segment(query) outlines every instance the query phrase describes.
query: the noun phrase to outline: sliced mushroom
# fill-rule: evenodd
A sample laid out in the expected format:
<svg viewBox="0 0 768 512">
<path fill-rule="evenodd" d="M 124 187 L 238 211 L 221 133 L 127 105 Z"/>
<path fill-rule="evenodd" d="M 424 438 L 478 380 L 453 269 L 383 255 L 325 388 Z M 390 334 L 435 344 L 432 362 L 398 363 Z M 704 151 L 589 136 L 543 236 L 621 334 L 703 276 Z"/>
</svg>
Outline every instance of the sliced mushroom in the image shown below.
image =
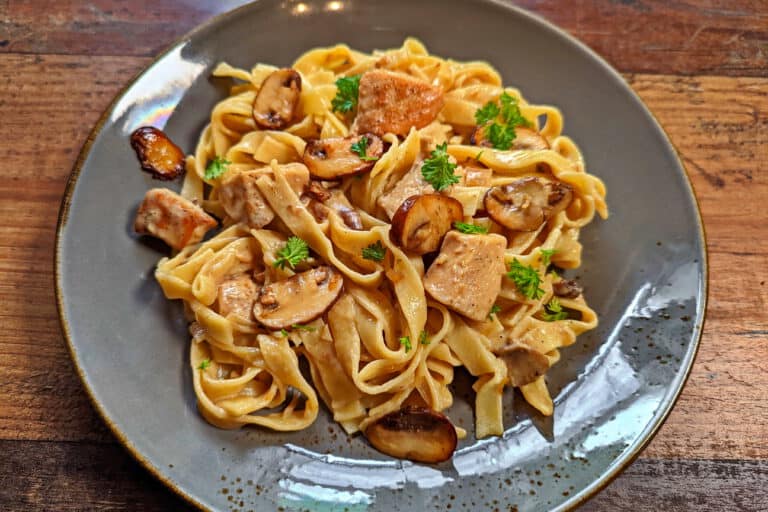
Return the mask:
<svg viewBox="0 0 768 512">
<path fill-rule="evenodd" d="M 265 79 L 253 103 L 253 117 L 258 126 L 265 129 L 278 130 L 285 128 L 291 121 L 299 101 L 302 84 L 300 74 L 291 68 L 284 68 L 273 72 Z"/>
<path fill-rule="evenodd" d="M 545 183 L 534 177 L 527 177 L 505 185 L 490 188 L 485 195 L 484 200 L 485 209 L 494 221 L 511 230 L 526 231 L 534 231 L 544 222 L 566 208 L 571 202 L 573 195 L 571 187 L 559 182 L 549 182 Z"/>
<path fill-rule="evenodd" d="M 356 136 L 327 138 L 308 141 L 303 156 L 303 161 L 314 178 L 324 180 L 335 180 L 346 176 L 358 174 L 368 171 L 372 168 L 378 158 L 383 154 L 384 144 L 378 136 L 370 134 Z M 364 137 L 366 139 L 364 156 L 352 151 L 352 144 L 359 144 Z"/>
<path fill-rule="evenodd" d="M 168 138 L 164 132 L 154 127 L 147 126 L 136 129 L 130 137 L 130 142 L 140 162 L 142 170 L 151 174 L 154 178 L 162 180 L 172 180 L 185 173 L 185 156 L 182 150 Z"/>
<path fill-rule="evenodd" d="M 463 208 L 461 203 L 454 198 L 438 194 L 422 194 L 408 197 L 401 205 L 393 216 L 390 237 L 393 242 L 409 252 L 419 255 L 435 251 L 439 248 L 445 234 L 451 229 L 454 222 L 462 221 L 463 215 Z"/>
<path fill-rule="evenodd" d="M 296 324 L 302 324 L 314 320 L 330 308 L 339 296 L 343 287 L 343 279 L 341 274 L 332 267 L 328 266 L 320 266 L 295 275 L 285 280 L 274 282 L 262 288 L 253 308 L 253 312 L 257 321 L 270 329 L 277 330 L 290 327 Z"/>
<path fill-rule="evenodd" d="M 583 291 L 582 287 L 575 280 L 563 279 L 553 283 L 553 291 L 555 295 L 559 297 L 572 299 L 578 297 Z"/>
<path fill-rule="evenodd" d="M 457 442 L 457 435 L 454 427 L 446 416 L 429 408 L 421 407 L 407 407 L 384 416 L 370 425 L 365 432 L 366 437 L 373 446 L 381 452 L 394 457 L 426 463 L 438 463 L 449 459 L 455 450 Z"/>
<path fill-rule="evenodd" d="M 251 318 L 253 306 L 257 293 L 256 282 L 247 274 L 241 274 L 241 275 L 229 278 L 220 283 L 218 289 L 218 298 L 219 314 L 226 317 L 230 314 L 248 320 Z"/>
<path fill-rule="evenodd" d="M 188 245 L 198 243 L 209 230 L 217 226 L 217 222 L 201 208 L 192 202 L 168 189 L 162 188 L 156 188 L 148 191 L 138 209 L 134 224 L 134 229 L 137 233 L 151 235 L 161 239 L 173 248 L 179 250 Z"/>
<path fill-rule="evenodd" d="M 550 149 L 550 146 L 546 138 L 537 131 L 533 129 L 519 126 L 515 128 L 515 138 L 512 142 L 510 149 L 515 150 L 541 150 Z M 477 126 L 470 135 L 470 143 L 475 145 L 487 147 L 492 147 L 491 143 L 485 136 L 485 126 Z"/>
<path fill-rule="evenodd" d="M 320 183 L 314 181 L 310 183 L 303 197 L 306 206 L 318 222 L 323 222 L 328 216 L 329 210 L 333 210 L 340 216 L 342 220 L 350 229 L 357 230 L 363 230 L 362 218 L 359 213 L 352 205 L 342 191 L 337 189 L 329 190 Z"/>
<path fill-rule="evenodd" d="M 532 382 L 545 373 L 549 368 L 549 359 L 544 355 L 521 343 L 515 342 L 500 349 L 497 354 L 505 363 L 508 369 L 508 377 L 510 385 L 516 387 L 523 386 Z"/>
</svg>

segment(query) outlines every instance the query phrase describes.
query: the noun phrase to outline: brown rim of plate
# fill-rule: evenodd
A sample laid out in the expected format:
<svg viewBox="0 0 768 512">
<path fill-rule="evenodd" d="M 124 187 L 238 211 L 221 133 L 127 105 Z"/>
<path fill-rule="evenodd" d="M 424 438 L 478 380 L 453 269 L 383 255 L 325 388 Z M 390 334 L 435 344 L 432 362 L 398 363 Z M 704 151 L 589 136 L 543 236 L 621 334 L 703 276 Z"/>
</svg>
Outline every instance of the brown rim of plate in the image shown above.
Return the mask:
<svg viewBox="0 0 768 512">
<path fill-rule="evenodd" d="M 560 510 L 572 511 L 593 497 L 617 478 L 643 451 L 665 423 L 687 382 L 697 355 L 705 323 L 709 289 L 708 285 L 709 261 L 705 230 L 698 199 L 686 168 L 668 134 L 651 110 L 620 74 L 592 49 L 554 24 L 537 15 L 502 0 L 478 0 L 484 3 L 496 4 L 514 12 L 530 21 L 554 32 L 593 59 L 618 81 L 625 85 L 633 98 L 650 117 L 653 125 L 664 135 L 664 139 L 680 167 L 690 195 L 693 199 L 704 258 L 702 262 L 703 274 L 703 304 L 696 309 L 701 312 L 701 324 L 694 327 L 693 349 L 679 386 L 655 422 L 637 445 L 624 459 L 614 463 L 596 480 L 570 499 Z M 54 286 L 56 297 L 57 315 L 69 353 L 78 375 L 91 403 L 113 434 L 135 460 L 160 481 L 188 503 L 203 511 L 208 509 L 182 489 L 140 453 L 106 413 L 88 383 L 70 336 L 68 322 L 64 315 L 60 273 L 60 247 L 62 230 L 67 220 L 73 192 L 83 166 L 94 141 L 116 104 L 126 91 L 154 65 L 179 45 L 208 28 L 240 13 L 254 5 L 250 3 L 214 16 L 172 42 L 126 84 L 118 92 L 104 111 L 84 142 L 68 179 L 61 203 L 56 226 L 54 262 Z"/>
</svg>

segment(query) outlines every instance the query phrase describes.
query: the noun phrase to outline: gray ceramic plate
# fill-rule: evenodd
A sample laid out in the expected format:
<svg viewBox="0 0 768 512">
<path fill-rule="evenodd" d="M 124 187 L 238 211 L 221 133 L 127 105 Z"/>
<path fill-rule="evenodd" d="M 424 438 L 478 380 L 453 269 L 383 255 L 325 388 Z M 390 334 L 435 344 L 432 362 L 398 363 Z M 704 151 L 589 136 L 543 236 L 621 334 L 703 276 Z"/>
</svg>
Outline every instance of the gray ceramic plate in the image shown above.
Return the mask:
<svg viewBox="0 0 768 512">
<path fill-rule="evenodd" d="M 541 20 L 499 2 L 446 0 L 368 2 L 344 0 L 332 3 L 307 1 L 302 14 L 294 1 L 262 1 L 218 17 L 174 45 L 129 86 L 105 114 L 86 145 L 71 178 L 61 212 L 57 245 L 56 274 L 61 322 L 78 371 L 96 407 L 117 436 L 147 468 L 185 498 L 201 507 L 222 510 L 269 510 L 275 508 L 321 510 L 444 510 L 449 503 L 456 509 L 540 510 L 572 507 L 594 494 L 634 458 L 662 423 L 679 394 L 694 359 L 705 308 L 706 260 L 702 228 L 692 190 L 673 149 L 657 123 L 617 73 L 581 44 Z M 547 379 L 557 403 L 554 418 L 540 418 L 509 392 L 505 399 L 507 430 L 502 438 L 464 440 L 451 461 L 435 467 L 389 459 L 372 450 L 361 437 L 349 438 L 323 413 L 309 430 L 288 435 L 260 430 L 223 431 L 209 425 L 197 414 L 188 363 L 188 341 L 179 303 L 166 302 L 151 274 L 160 254 L 134 237 L 129 229 L 136 206 L 146 190 L 157 184 L 140 171 L 127 139 L 132 130 L 147 123 L 163 128 L 187 151 L 191 151 L 213 104 L 225 94 L 225 84 L 210 78 L 210 71 L 220 59 L 245 68 L 258 61 L 286 65 L 308 48 L 344 42 L 365 51 L 398 46 L 407 35 L 419 36 L 434 54 L 462 60 L 483 59 L 495 64 L 508 84 L 518 86 L 531 101 L 558 105 L 565 114 L 566 130 L 582 148 L 590 171 L 607 183 L 611 219 L 593 223 L 583 232 L 584 266 L 577 273 L 586 288 L 587 299 L 600 315 L 600 326 L 567 349 Z M 472 413 L 466 397 L 469 379 L 458 373 L 458 399 L 449 414 L 472 433 Z"/>
</svg>

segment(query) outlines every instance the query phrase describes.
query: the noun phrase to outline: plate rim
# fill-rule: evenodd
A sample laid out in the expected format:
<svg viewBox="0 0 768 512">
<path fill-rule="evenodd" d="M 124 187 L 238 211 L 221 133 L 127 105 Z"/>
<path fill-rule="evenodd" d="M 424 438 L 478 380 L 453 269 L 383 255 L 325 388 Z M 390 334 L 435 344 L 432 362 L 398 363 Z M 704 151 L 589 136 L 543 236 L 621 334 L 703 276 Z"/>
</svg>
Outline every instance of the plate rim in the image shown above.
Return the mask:
<svg viewBox="0 0 768 512">
<path fill-rule="evenodd" d="M 709 296 L 709 257 L 705 224 L 702 217 L 700 204 L 686 167 L 668 133 L 651 110 L 621 74 L 600 55 L 574 36 L 539 15 L 513 4 L 508 0 L 472 0 L 479 4 L 488 4 L 501 7 L 545 29 L 574 46 L 599 65 L 615 79 L 648 117 L 653 127 L 662 135 L 663 142 L 676 161 L 686 186 L 685 190 L 694 208 L 698 237 L 701 242 L 701 287 L 698 294 L 702 300 L 696 305 L 696 321 L 692 338 L 692 352 L 677 388 L 661 412 L 656 412 L 641 438 L 632 451 L 615 459 L 601 475 L 578 493 L 554 509 L 560 511 L 572 511 L 592 498 L 609 485 L 634 462 L 655 437 L 668 418 L 686 385 L 698 354 L 705 325 Z M 116 106 L 130 88 L 143 77 L 161 60 L 198 34 L 263 2 L 255 0 L 211 17 L 176 39 L 162 49 L 116 93 L 87 136 L 69 175 L 62 197 L 57 219 L 54 248 L 53 272 L 57 314 L 62 335 L 78 377 L 91 404 L 113 435 L 135 460 L 154 477 L 189 504 L 203 511 L 210 510 L 174 481 L 142 454 L 110 416 L 95 395 L 87 376 L 80 363 L 77 350 L 71 336 L 65 310 L 61 271 L 62 265 L 61 246 L 73 195 L 84 164 L 97 137 Z"/>
</svg>

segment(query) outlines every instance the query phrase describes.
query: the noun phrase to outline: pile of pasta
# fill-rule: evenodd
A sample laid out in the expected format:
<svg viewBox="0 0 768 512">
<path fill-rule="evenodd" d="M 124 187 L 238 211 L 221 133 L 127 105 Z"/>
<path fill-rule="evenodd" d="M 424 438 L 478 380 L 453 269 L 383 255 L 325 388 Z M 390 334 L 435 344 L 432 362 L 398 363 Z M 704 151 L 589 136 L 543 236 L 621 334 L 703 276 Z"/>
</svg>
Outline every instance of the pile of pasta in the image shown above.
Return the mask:
<svg viewBox="0 0 768 512">
<path fill-rule="evenodd" d="M 159 262 L 155 275 L 168 299 L 182 299 L 190 322 L 191 343 L 190 358 L 199 410 L 208 422 L 226 429 L 252 424 L 282 431 L 302 430 L 314 422 L 322 399 L 338 423 L 350 434 L 363 430 L 387 414 L 413 404 L 445 412 L 453 403 L 452 383 L 455 369 L 462 366 L 474 377 L 476 438 L 503 434 L 502 393 L 511 386 L 507 366 L 497 353 L 511 339 L 545 356 L 550 366 L 559 361 L 561 348 L 573 344 L 578 335 L 597 326 L 597 317 L 581 296 L 559 300 L 572 315 L 556 321 L 541 320 L 541 314 L 553 295 L 553 282 L 560 278 L 547 270 L 546 249 L 557 268 L 572 269 L 581 265 L 580 231 L 597 213 L 606 218 L 605 186 L 588 172 L 575 142 L 562 134 L 563 118 L 554 106 L 528 104 L 517 89 L 505 88 L 497 71 L 485 62 L 457 62 L 430 55 L 420 42 L 408 38 L 401 48 L 364 54 L 343 45 L 307 51 L 291 67 L 301 75 L 301 97 L 294 123 L 282 130 L 259 129 L 252 116 L 254 100 L 265 78 L 278 68 L 261 63 L 247 71 L 219 63 L 213 76 L 233 80 L 230 95 L 216 105 L 192 155 L 186 158 L 187 171 L 181 194 L 223 221 L 219 234 Z M 469 162 L 490 169 L 494 187 L 530 176 L 545 176 L 572 187 L 573 199 L 567 208 L 532 232 L 514 231 L 495 225 L 490 230 L 507 238 L 504 260 L 508 267 L 514 260 L 539 270 L 543 295 L 534 299 L 523 295 L 512 280 L 503 276 L 494 314 L 482 321 L 472 320 L 432 299 L 424 290 L 425 258 L 408 254 L 390 240 L 391 221 L 377 202 L 404 174 L 444 141 L 459 170 Z M 384 134 L 385 150 L 368 173 L 343 178 L 336 184 L 362 218 L 363 229 L 350 229 L 335 212 L 319 220 L 308 211 L 286 176 L 292 166 L 301 165 L 305 145 L 312 139 L 350 136 L 353 119 L 331 109 L 339 77 L 358 75 L 376 68 L 394 70 L 442 87 L 445 102 L 434 122 L 420 129 L 412 128 L 406 137 Z M 343 292 L 327 312 L 306 325 L 273 331 L 249 317 L 222 314 L 217 299 L 220 284 L 235 275 L 257 275 L 266 283 L 278 282 L 319 264 L 330 265 L 343 275 Z M 520 111 L 548 141 L 550 149 L 503 151 L 469 144 L 469 136 L 478 109 L 505 92 L 519 101 Z M 219 196 L 223 177 L 206 178 L 206 165 L 218 156 L 229 162 L 227 174 L 262 169 L 258 185 L 276 218 L 259 230 L 228 217 Z M 291 235 L 306 241 L 313 254 L 298 269 L 276 266 L 277 253 Z M 525 400 L 544 415 L 552 415 L 553 403 L 543 375 L 519 388 Z M 445 192 L 460 202 L 468 220 L 481 210 L 487 187 L 458 185 Z M 387 249 L 382 262 L 361 257 L 361 250 L 378 242 Z M 299 368 L 302 358 L 308 363 L 309 376 Z M 407 347 L 399 341 L 406 335 L 413 343 Z M 457 426 L 459 438 L 467 434 Z"/>
</svg>

